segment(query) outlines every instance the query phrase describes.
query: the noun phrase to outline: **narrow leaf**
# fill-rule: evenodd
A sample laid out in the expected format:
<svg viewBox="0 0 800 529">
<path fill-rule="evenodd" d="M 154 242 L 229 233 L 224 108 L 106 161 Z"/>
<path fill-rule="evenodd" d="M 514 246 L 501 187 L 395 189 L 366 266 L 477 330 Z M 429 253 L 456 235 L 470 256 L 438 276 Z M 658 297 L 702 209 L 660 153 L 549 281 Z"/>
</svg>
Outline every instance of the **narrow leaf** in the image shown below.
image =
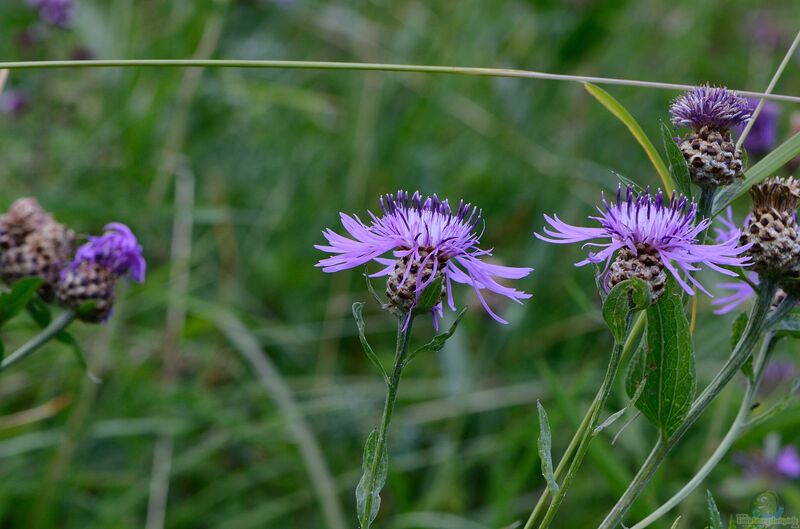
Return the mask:
<svg viewBox="0 0 800 529">
<path fill-rule="evenodd" d="M 752 186 L 773 175 L 783 166 L 800 154 L 800 132 L 798 132 L 763 158 L 744 173 L 744 177 L 742 181 L 726 187 L 717 197 L 714 203 L 713 211 L 714 215 L 724 211 L 726 207 L 739 197 L 746 193 Z"/>
<path fill-rule="evenodd" d="M 366 355 L 383 377 L 387 384 L 389 383 L 389 378 L 387 373 L 380 361 L 368 342 L 365 335 L 365 325 L 362 312 L 365 304 L 362 302 L 355 302 L 352 307 L 352 312 L 358 328 L 359 338 L 363 349 Z"/>
<path fill-rule="evenodd" d="M 537 405 L 539 418 L 540 432 L 537 444 L 541 465 L 542 474 L 546 481 L 548 487 L 554 496 L 559 492 L 559 487 L 555 479 L 551 453 L 552 447 L 551 434 L 548 417 L 546 411 L 538 400 Z"/>
<path fill-rule="evenodd" d="M 645 387 L 646 379 L 642 379 L 639 383 L 633 395 L 624 408 L 616 412 L 610 416 L 593 430 L 592 434 L 596 435 L 615 422 L 627 412 L 638 400 Z"/>
<path fill-rule="evenodd" d="M 679 515 L 673 523 L 670 528 L 671 529 L 677 529 L 681 520 L 681 516 Z"/>
<path fill-rule="evenodd" d="M 76 338 L 71 334 L 66 331 L 62 331 L 55 336 L 55 339 L 59 342 L 68 346 L 73 352 L 76 359 L 83 369 L 88 378 L 94 383 L 98 384 L 102 383 L 102 379 L 94 374 L 90 369 L 83 350 Z"/>
<path fill-rule="evenodd" d="M 795 309 L 773 325 L 771 329 L 779 335 L 794 338 L 800 338 L 800 309 Z"/>
<path fill-rule="evenodd" d="M 38 289 L 43 284 L 43 279 L 36 277 L 21 279 L 13 284 L 9 292 L 0 295 L 0 326 L 3 325 L 23 310 L 34 297 Z"/>
<path fill-rule="evenodd" d="M 669 126 L 662 122 L 661 127 L 662 138 L 669 165 L 669 171 L 678 191 L 688 197 L 692 196 L 691 178 L 686 160 L 680 148 L 673 138 L 673 131 Z"/>
<path fill-rule="evenodd" d="M 740 313 L 734 321 L 732 328 L 730 342 L 731 351 L 733 351 L 740 340 L 746 327 L 748 319 L 748 315 L 745 313 Z M 751 380 L 753 379 L 753 357 L 751 355 L 742 366 L 741 370 L 746 377 Z"/>
<path fill-rule="evenodd" d="M 454 322 L 446 332 L 437 335 L 429 342 L 413 351 L 408 357 L 405 363 L 406 365 L 420 353 L 435 353 L 441 350 L 447 341 L 454 333 L 465 313 L 467 309 L 462 309 L 457 316 Z"/>
<path fill-rule="evenodd" d="M 639 278 L 633 278 L 621 282 L 613 287 L 604 301 L 602 311 L 603 316 L 612 334 L 617 342 L 622 342 L 625 338 L 626 331 L 632 314 L 649 306 L 651 302 L 651 293 L 648 284 Z"/>
<path fill-rule="evenodd" d="M 385 484 L 388 471 L 388 454 L 384 443 L 379 455 L 377 447 L 379 436 L 377 430 L 373 430 L 369 436 L 365 445 L 362 468 L 364 472 L 356 488 L 357 515 L 362 529 L 368 529 L 377 516 L 381 501 L 380 492 Z M 380 458 L 377 465 L 373 489 L 370 492 L 370 477 L 376 457 Z M 369 513 L 367 513 L 367 504 L 370 497 Z"/>
<path fill-rule="evenodd" d="M 637 408 L 652 422 L 658 427 L 664 437 L 668 437 L 681 424 L 693 400 L 696 388 L 696 376 L 692 341 L 681 295 L 676 293 L 668 292 L 658 302 L 647 309 L 647 335 L 643 346 L 632 363 L 627 385 L 628 394 L 646 377 L 644 389 L 636 404 Z"/>
<path fill-rule="evenodd" d="M 40 297 L 36 296 L 29 303 L 26 308 L 28 312 L 36 324 L 41 328 L 46 328 L 50 323 L 52 319 L 52 315 L 49 307 Z"/>
<path fill-rule="evenodd" d="M 675 186 L 664 162 L 653 144 L 639 124 L 626 108 L 607 92 L 597 86 L 590 83 L 585 83 L 584 85 L 587 91 L 594 97 L 627 127 L 636 140 L 644 150 L 661 179 L 667 194 L 671 194 Z"/>
<path fill-rule="evenodd" d="M 707 501 L 709 512 L 710 520 L 711 524 L 710 529 L 723 529 L 720 513 L 718 509 L 712 494 L 710 490 L 707 490 Z"/>
<path fill-rule="evenodd" d="M 444 277 L 440 276 L 432 281 L 423 291 L 420 295 L 419 300 L 414 309 L 415 312 L 419 314 L 425 314 L 430 312 L 439 302 L 442 296 L 442 290 Z"/>
</svg>

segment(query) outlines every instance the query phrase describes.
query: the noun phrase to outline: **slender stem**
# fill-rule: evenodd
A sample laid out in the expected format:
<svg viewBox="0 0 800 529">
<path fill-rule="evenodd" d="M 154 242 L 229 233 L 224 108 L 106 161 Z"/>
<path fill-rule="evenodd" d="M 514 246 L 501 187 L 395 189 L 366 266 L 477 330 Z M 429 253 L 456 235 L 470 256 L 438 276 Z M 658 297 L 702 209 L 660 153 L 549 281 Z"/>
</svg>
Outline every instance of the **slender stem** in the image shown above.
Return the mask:
<svg viewBox="0 0 800 529">
<path fill-rule="evenodd" d="M 556 495 L 553 499 L 538 529 L 547 529 L 550 525 L 576 476 L 582 462 L 588 450 L 599 415 L 608 397 L 619 368 L 624 344 L 616 342 L 613 349 L 605 377 L 596 398 L 596 403 L 590 411 L 590 419 L 568 471 Z"/>
<path fill-rule="evenodd" d="M 366 482 L 366 491 L 365 506 L 362 519 L 360 521 L 361 529 L 368 529 L 371 523 L 371 514 L 374 495 L 378 486 L 379 470 L 386 444 L 387 433 L 393 412 L 400 380 L 407 360 L 411 330 L 413 320 L 413 316 L 404 327 L 405 318 L 398 318 L 397 341 L 393 368 L 387 386 L 387 392 L 380 426 L 377 432 L 377 437 L 375 453 Z"/>
<path fill-rule="evenodd" d="M 736 148 L 740 149 L 753 126 L 765 103 L 766 94 L 770 94 L 780 78 L 786 66 L 797 49 L 800 44 L 800 33 L 799 31 L 770 82 L 765 92 L 765 96 L 762 96 L 756 108 L 737 141 Z"/>
<path fill-rule="evenodd" d="M 611 529 L 617 526 L 663 462 L 669 452 L 677 443 L 744 364 L 763 331 L 767 314 L 777 287 L 772 279 L 763 279 L 754 305 L 752 309 L 745 329 L 731 356 L 707 387 L 695 401 L 678 429 L 667 438 L 661 436 L 649 456 L 632 481 L 623 495 L 606 517 L 598 529 Z"/>
<path fill-rule="evenodd" d="M 569 444 L 554 472 L 554 476 L 557 482 L 561 479 L 566 471 L 574 453 L 590 426 L 590 422 L 601 398 L 601 390 L 596 395 Z M 621 352 L 620 362 L 624 363 L 637 344 L 646 323 L 645 311 L 641 311 L 637 316 L 627 336 Z M 544 510 L 550 495 L 550 489 L 545 486 L 523 529 L 532 529 Z"/>
<path fill-rule="evenodd" d="M 28 356 L 55 337 L 73 321 L 76 315 L 73 311 L 67 310 L 54 320 L 44 329 L 32 339 L 24 344 L 10 355 L 4 358 L 0 366 L 0 371 L 4 370 L 14 364 Z"/>
<path fill-rule="evenodd" d="M 714 201 L 714 197 L 719 187 L 711 185 L 713 186 L 701 186 L 701 193 L 698 206 L 698 211 L 699 217 L 703 219 L 710 218 Z M 705 230 L 703 238 L 708 231 L 709 230 Z"/>
<path fill-rule="evenodd" d="M 114 60 L 92 60 L 30 61 L 0 62 L 0 69 L 91 68 L 160 67 L 247 68 L 335 70 L 406 72 L 462 75 L 486 77 L 498 77 L 527 78 L 613 85 L 621 85 L 660 89 L 685 91 L 697 87 L 693 85 L 590 76 L 579 76 L 515 69 L 426 65 L 319 61 L 197 59 L 118 59 Z M 736 90 L 740 94 L 752 97 L 762 97 L 779 101 L 800 102 L 800 97 L 795 96 Z"/>
<path fill-rule="evenodd" d="M 656 510 L 629 529 L 644 529 L 663 516 L 690 495 L 705 479 L 718 464 L 741 434 L 749 426 L 748 417 L 752 408 L 767 361 L 777 341 L 773 333 L 768 333 L 764 339 L 762 348 L 754 364 L 754 377 L 752 381 L 748 380 L 747 388 L 736 417 L 729 430 L 713 453 L 687 484 Z"/>
</svg>

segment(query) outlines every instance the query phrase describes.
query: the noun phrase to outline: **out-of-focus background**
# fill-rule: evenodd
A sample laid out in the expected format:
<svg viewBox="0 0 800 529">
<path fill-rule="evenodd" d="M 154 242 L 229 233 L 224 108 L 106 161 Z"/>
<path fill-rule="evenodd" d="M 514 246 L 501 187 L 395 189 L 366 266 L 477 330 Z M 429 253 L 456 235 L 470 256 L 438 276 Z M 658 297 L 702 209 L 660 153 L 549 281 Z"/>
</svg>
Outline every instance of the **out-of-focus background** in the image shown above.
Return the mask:
<svg viewBox="0 0 800 529">
<path fill-rule="evenodd" d="M 349 306 L 366 300 L 367 335 L 383 360 L 390 361 L 395 323 L 370 300 L 359 270 L 328 276 L 315 267 L 323 227 L 338 229 L 338 212 L 375 210 L 379 194 L 403 188 L 478 203 L 486 216 L 485 247 L 494 247 L 498 262 L 537 269 L 518 285 L 535 296 L 521 307 L 494 302 L 511 324 L 493 323 L 466 287 L 455 294 L 469 309 L 457 334 L 439 354 L 417 359 L 406 372 L 390 437 L 391 468 L 377 527 L 392 529 L 500 529 L 526 517 L 543 485 L 536 448 L 538 398 L 550 413 L 555 456 L 560 456 L 602 375 L 611 343 L 600 317 L 592 269 L 571 266 L 585 253 L 578 247 L 546 245 L 533 239 L 545 212 L 581 224 L 603 191 L 617 188 L 617 173 L 648 186 L 659 182 L 647 159 L 625 128 L 577 84 L 545 81 L 330 71 L 130 69 L 13 71 L 0 101 L 0 207 L 30 194 L 80 233 L 96 233 L 110 220 L 126 221 L 141 238 L 149 264 L 147 282 L 122 289 L 114 319 L 103 327 L 75 326 L 100 385 L 92 383 L 63 344 L 50 345 L 0 377 L 0 526 L 11 528 L 334 528 L 319 499 L 340 503 L 348 527 L 356 527 L 353 490 L 359 476 L 363 441 L 380 416 L 384 385 L 360 349 Z M 553 72 L 764 89 L 800 24 L 797 1 L 600 0 L 483 2 L 251 0 L 74 0 L 74 12 L 63 28 L 23 0 L 4 0 L 0 6 L 0 52 L 4 61 L 86 58 L 221 58 L 365 61 L 521 68 Z M 800 488 L 775 458 L 799 442 L 800 407 L 792 404 L 785 413 L 746 434 L 699 492 L 675 512 L 683 514 L 681 528 L 706 525 L 705 488 L 712 490 L 724 514 L 750 513 L 752 499 L 767 489 L 778 491 L 788 515 L 800 515 Z M 655 431 L 638 419 L 611 445 L 620 423 L 599 437 L 555 524 L 563 528 L 593 527 L 610 508 L 651 446 Z M 724 433 L 743 391 L 737 380 L 684 440 L 633 511 L 636 519 L 678 490 Z M 704 383 L 728 353 L 732 315 L 717 317 L 703 296 L 695 338 L 700 382 Z M 627 106 L 657 142 L 673 92 L 612 86 L 609 91 Z M 764 405 L 783 397 L 794 374 L 797 348 L 786 342 L 778 351 L 777 387 L 763 396 Z M 34 324 L 22 315 L 3 331 L 8 350 L 29 336 Z M 800 57 L 793 58 L 776 91 L 800 93 Z M 797 105 L 781 105 L 777 137 L 787 138 Z M 325 460 L 310 459 L 300 445 L 317 441 Z M 625 406 L 622 386 L 613 393 L 606 414 Z M 433 333 L 427 320 L 414 329 L 420 343 Z M 242 353 L 255 354 L 260 376 Z"/>
</svg>

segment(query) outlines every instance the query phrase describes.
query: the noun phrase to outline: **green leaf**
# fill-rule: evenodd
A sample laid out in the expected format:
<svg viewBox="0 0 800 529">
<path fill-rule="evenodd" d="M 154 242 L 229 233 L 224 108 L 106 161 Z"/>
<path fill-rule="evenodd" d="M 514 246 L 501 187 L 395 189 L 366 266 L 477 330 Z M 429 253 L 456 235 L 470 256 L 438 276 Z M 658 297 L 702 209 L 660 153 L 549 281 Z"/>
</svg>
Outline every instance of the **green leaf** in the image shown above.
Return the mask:
<svg viewBox="0 0 800 529">
<path fill-rule="evenodd" d="M 742 181 L 726 187 L 716 198 L 713 209 L 713 215 L 718 214 L 739 197 L 746 193 L 752 186 L 773 175 L 783 166 L 800 154 L 800 131 L 767 155 L 744 173 L 744 177 Z"/>
<path fill-rule="evenodd" d="M 418 302 L 414 308 L 414 312 L 418 314 L 425 314 L 430 312 L 439 302 L 442 296 L 442 290 L 444 277 L 440 276 L 433 280 L 423 291 L 420 295 Z"/>
<path fill-rule="evenodd" d="M 634 391 L 629 401 L 624 408 L 616 412 L 610 416 L 593 430 L 592 434 L 596 435 L 614 423 L 628 411 L 638 400 L 645 387 L 646 379 L 642 379 Z"/>
<path fill-rule="evenodd" d="M 34 297 L 38 289 L 43 283 L 43 279 L 37 277 L 21 279 L 13 284 L 9 292 L 0 295 L 0 326 L 2 326 L 24 309 Z"/>
<path fill-rule="evenodd" d="M 621 343 L 624 339 L 629 324 L 631 315 L 635 312 L 644 309 L 650 305 L 652 299 L 649 285 L 641 279 L 633 278 L 621 282 L 613 287 L 605 299 L 603 304 L 602 313 L 605 321 L 616 341 Z"/>
<path fill-rule="evenodd" d="M 665 193 L 670 195 L 675 187 L 670 174 L 663 160 L 651 141 L 647 136 L 642 128 L 626 108 L 607 92 L 597 86 L 590 83 L 584 83 L 585 89 L 594 97 L 627 127 L 636 140 L 644 150 L 660 177 L 663 183 Z"/>
<path fill-rule="evenodd" d="M 718 509 L 712 494 L 710 490 L 707 490 L 707 501 L 709 512 L 710 517 L 711 525 L 710 529 L 723 529 L 720 513 Z"/>
<path fill-rule="evenodd" d="M 731 351 L 733 351 L 740 340 L 747 324 L 748 316 L 746 313 L 740 313 L 733 323 L 730 341 Z M 753 357 L 751 355 L 742 366 L 741 370 L 751 381 L 753 378 Z"/>
<path fill-rule="evenodd" d="M 691 179 L 687 163 L 681 149 L 673 139 L 673 130 L 662 121 L 661 126 L 662 139 L 669 164 L 669 171 L 672 178 L 676 185 L 678 191 L 688 197 L 692 197 Z"/>
<path fill-rule="evenodd" d="M 460 311 L 455 320 L 448 330 L 446 332 L 436 335 L 431 341 L 415 350 L 410 354 L 405 362 L 406 365 L 420 353 L 435 353 L 441 350 L 447 341 L 454 333 L 458 325 L 466 312 L 466 307 Z"/>
<path fill-rule="evenodd" d="M 41 328 L 46 328 L 50 323 L 52 319 L 52 314 L 49 306 L 38 296 L 32 299 L 26 308 L 28 312 L 36 324 Z"/>
<path fill-rule="evenodd" d="M 388 385 L 389 382 L 389 378 L 387 373 L 380 361 L 368 342 L 365 335 L 365 325 L 362 312 L 365 303 L 361 302 L 355 302 L 352 307 L 352 312 L 357 325 L 360 342 L 365 353 L 369 359 L 378 370 Z"/>
<path fill-rule="evenodd" d="M 388 471 L 388 454 L 384 442 L 380 454 L 377 453 L 378 437 L 378 430 L 373 430 L 369 436 L 365 445 L 362 468 L 364 472 L 356 488 L 357 515 L 362 529 L 368 529 L 377 516 L 381 501 L 380 492 L 385 484 Z M 377 466 L 373 491 L 368 490 L 371 471 L 376 457 L 380 457 Z M 367 499 L 371 495 L 370 513 L 367 513 Z"/>
<path fill-rule="evenodd" d="M 555 495 L 559 492 L 559 487 L 555 479 L 551 453 L 552 447 L 551 434 L 548 417 L 546 411 L 539 401 L 537 401 L 539 420 L 540 432 L 537 443 L 538 451 L 541 463 L 541 470 L 543 475 L 552 494 Z"/>
<path fill-rule="evenodd" d="M 85 373 L 89 379 L 98 384 L 103 381 L 90 370 L 84 351 L 75 337 L 67 331 L 62 331 L 55 336 L 55 340 L 68 346 L 73 352 L 78 362 L 84 370 Z"/>
<path fill-rule="evenodd" d="M 646 376 L 644 389 L 635 406 L 653 423 L 658 427 L 662 435 L 668 438 L 683 421 L 693 400 L 696 388 L 695 366 L 692 341 L 681 295 L 677 293 L 667 292 L 658 302 L 647 309 L 646 339 L 631 364 L 626 388 L 630 396 Z"/>
<path fill-rule="evenodd" d="M 795 309 L 790 312 L 783 318 L 774 324 L 771 328 L 771 330 L 782 336 L 794 338 L 800 338 L 800 309 Z"/>
</svg>

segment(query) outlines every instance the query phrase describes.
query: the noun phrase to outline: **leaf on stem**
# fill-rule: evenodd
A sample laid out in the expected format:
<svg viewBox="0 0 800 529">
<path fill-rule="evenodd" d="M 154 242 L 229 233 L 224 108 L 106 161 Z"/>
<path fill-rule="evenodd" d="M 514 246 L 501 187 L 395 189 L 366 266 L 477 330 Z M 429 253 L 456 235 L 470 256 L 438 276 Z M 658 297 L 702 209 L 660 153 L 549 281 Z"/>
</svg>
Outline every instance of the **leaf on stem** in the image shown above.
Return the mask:
<svg viewBox="0 0 800 529">
<path fill-rule="evenodd" d="M 723 529 L 722 523 L 721 516 L 714 499 L 712 494 L 710 490 L 707 490 L 707 503 L 709 511 L 710 520 L 711 524 L 710 529 Z"/>
<path fill-rule="evenodd" d="M 442 296 L 442 289 L 444 277 L 440 276 L 432 281 L 423 291 L 420 295 L 418 302 L 414 308 L 414 312 L 417 314 L 425 314 L 430 312 L 440 301 Z"/>
<path fill-rule="evenodd" d="M 774 325 L 770 329 L 778 335 L 793 338 L 800 338 L 800 309 L 796 309 L 788 313 L 788 314 Z"/>
<path fill-rule="evenodd" d="M 556 481 L 554 475 L 551 451 L 552 449 L 551 433 L 547 414 L 544 408 L 538 400 L 537 405 L 539 418 L 540 432 L 537 444 L 541 465 L 542 474 L 546 481 L 549 489 L 554 496 L 559 493 L 559 486 Z"/>
<path fill-rule="evenodd" d="M 415 350 L 409 355 L 404 364 L 405 365 L 409 364 L 419 353 L 435 353 L 441 350 L 449 338 L 453 335 L 457 328 L 466 311 L 466 307 L 460 311 L 455 320 L 448 330 L 435 336 L 431 341 Z"/>
<path fill-rule="evenodd" d="M 381 501 L 380 492 L 385 484 L 388 471 L 388 454 L 384 442 L 379 455 L 377 447 L 379 438 L 378 430 L 373 430 L 369 436 L 365 445 L 362 468 L 364 472 L 356 488 L 357 515 L 362 529 L 368 529 L 377 516 Z M 373 468 L 375 468 L 375 474 L 372 491 L 369 490 Z M 376 457 L 379 459 L 376 466 Z M 371 496 L 371 502 L 367 501 Z M 371 503 L 368 508 L 367 503 Z M 369 513 L 365 512 L 369 508 Z"/>
<path fill-rule="evenodd" d="M 639 383 L 630 399 L 624 408 L 616 412 L 610 416 L 593 430 L 592 435 L 596 435 L 618 420 L 621 417 L 637 402 L 643 391 L 646 383 L 646 377 L 639 382 Z"/>
<path fill-rule="evenodd" d="M 43 279 L 36 277 L 20 279 L 13 284 L 9 292 L 0 295 L 0 326 L 2 326 L 24 309 L 34 297 L 38 289 L 43 284 Z"/>
<path fill-rule="evenodd" d="M 671 435 L 683 421 L 691 405 L 696 389 L 696 375 L 692 340 L 689 330 L 689 325 L 684 309 L 681 295 L 668 292 L 658 302 L 647 309 L 647 321 L 646 338 L 630 365 L 626 387 L 629 395 L 633 395 L 640 382 L 646 378 L 644 389 L 635 406 L 653 423 L 658 427 L 664 437 Z"/>
<path fill-rule="evenodd" d="M 680 148 L 673 138 L 673 130 L 662 122 L 661 127 L 662 140 L 669 165 L 669 172 L 679 192 L 690 198 L 692 197 L 691 179 L 686 160 Z"/>
<path fill-rule="evenodd" d="M 651 302 L 651 293 L 648 284 L 639 278 L 633 278 L 621 282 L 613 287 L 603 303 L 602 314 L 616 342 L 623 342 L 630 320 L 631 313 L 647 308 Z"/>
<path fill-rule="evenodd" d="M 363 349 L 366 355 L 383 377 L 387 384 L 389 383 L 389 378 L 387 373 L 380 361 L 368 342 L 365 335 L 365 325 L 362 312 L 365 304 L 362 302 L 355 302 L 352 307 L 352 312 L 356 322 L 360 341 Z"/>
</svg>

